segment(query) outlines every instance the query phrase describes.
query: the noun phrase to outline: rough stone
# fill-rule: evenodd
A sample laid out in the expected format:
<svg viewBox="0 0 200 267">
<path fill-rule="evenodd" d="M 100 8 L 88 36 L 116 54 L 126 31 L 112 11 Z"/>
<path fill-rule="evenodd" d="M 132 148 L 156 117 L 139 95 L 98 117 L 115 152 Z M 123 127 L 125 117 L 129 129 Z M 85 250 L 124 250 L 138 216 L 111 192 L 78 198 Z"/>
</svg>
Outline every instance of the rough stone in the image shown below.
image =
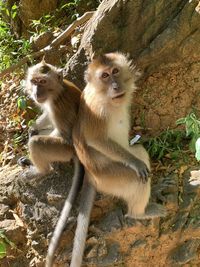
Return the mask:
<svg viewBox="0 0 200 267">
<path fill-rule="evenodd" d="M 30 22 L 30 21 L 35 19 L 35 20 L 39 19 L 45 14 L 47 14 L 56 9 L 58 0 L 45 0 L 41 1 L 37 0 L 38 1 L 24 0 L 20 0 L 19 9 L 19 16 L 26 28 L 29 28 Z"/>
<path fill-rule="evenodd" d="M 95 245 L 90 251 L 87 255 L 87 259 L 88 263 L 91 263 L 96 265 L 94 266 L 102 267 L 113 266 L 118 262 L 120 261 L 122 256 L 120 255 L 119 248 L 120 248 L 118 243 L 112 243 L 108 245 L 107 246 L 105 242 L 102 243 L 102 241 L 99 245 Z"/>
<path fill-rule="evenodd" d="M 106 232 L 110 232 L 114 230 L 116 230 L 122 228 L 123 216 L 122 210 L 119 208 L 118 208 L 115 210 L 110 212 L 104 217 L 101 220 L 97 226 L 101 230 Z"/>
<path fill-rule="evenodd" d="M 138 247 L 145 247 L 147 243 L 147 241 L 145 240 L 140 239 L 135 241 L 131 244 L 131 247 L 132 249 Z"/>
<path fill-rule="evenodd" d="M 171 259 L 174 262 L 180 264 L 185 264 L 187 263 L 194 258 L 197 257 L 197 250 L 200 244 L 200 239 L 194 239 L 192 240 L 188 240 L 176 248 L 175 251 L 172 252 Z"/>
<path fill-rule="evenodd" d="M 176 120 L 184 116 L 191 111 L 191 107 L 195 107 L 198 111 L 198 104 L 200 100 L 199 90 L 200 82 L 198 78 L 200 70 L 200 66 L 199 62 L 200 58 L 199 48 L 200 36 L 200 16 L 195 10 L 197 3 L 196 1 L 180 0 L 171 0 L 166 2 L 154 1 L 149 2 L 138 0 L 125 1 L 110 0 L 102 2 L 94 15 L 88 23 L 82 38 L 80 46 L 77 52 L 69 61 L 66 67 L 66 76 L 74 81 L 80 88 L 84 87 L 83 73 L 92 54 L 97 54 L 106 52 L 119 51 L 129 53 L 143 73 L 143 79 L 139 82 L 137 91 L 134 98 L 133 117 L 133 121 L 135 125 L 141 125 L 146 128 L 152 128 L 153 132 L 160 132 L 169 127 L 173 128 L 176 127 Z"/>
</svg>

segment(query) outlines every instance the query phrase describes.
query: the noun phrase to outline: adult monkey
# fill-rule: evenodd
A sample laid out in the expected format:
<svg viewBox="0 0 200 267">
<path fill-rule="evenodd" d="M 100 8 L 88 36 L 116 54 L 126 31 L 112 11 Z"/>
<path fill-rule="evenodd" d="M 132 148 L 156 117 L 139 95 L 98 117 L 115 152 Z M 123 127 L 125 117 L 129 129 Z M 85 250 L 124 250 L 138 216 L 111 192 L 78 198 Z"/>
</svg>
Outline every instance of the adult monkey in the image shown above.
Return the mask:
<svg viewBox="0 0 200 267">
<path fill-rule="evenodd" d="M 135 83 L 137 77 L 137 73 L 126 56 L 120 53 L 110 53 L 98 57 L 89 64 L 86 74 L 86 80 L 87 84 L 82 94 L 81 99 L 78 120 L 74 128 L 73 135 L 74 145 L 78 156 L 85 168 L 86 172 L 85 176 L 88 184 L 86 184 L 82 193 L 80 213 L 79 212 L 71 263 L 70 267 L 80 267 L 82 260 L 89 221 L 91 208 L 92 208 L 95 194 L 95 188 L 99 191 L 116 196 L 125 200 L 128 206 L 128 216 L 137 219 L 147 219 L 156 217 L 165 216 L 165 211 L 163 207 L 155 204 L 147 206 L 150 196 L 150 179 L 148 179 L 148 173 L 150 169 L 150 163 L 148 154 L 141 144 L 130 147 L 128 137 L 130 127 L 129 110 L 131 103 L 132 95 L 136 88 Z"/>
</svg>

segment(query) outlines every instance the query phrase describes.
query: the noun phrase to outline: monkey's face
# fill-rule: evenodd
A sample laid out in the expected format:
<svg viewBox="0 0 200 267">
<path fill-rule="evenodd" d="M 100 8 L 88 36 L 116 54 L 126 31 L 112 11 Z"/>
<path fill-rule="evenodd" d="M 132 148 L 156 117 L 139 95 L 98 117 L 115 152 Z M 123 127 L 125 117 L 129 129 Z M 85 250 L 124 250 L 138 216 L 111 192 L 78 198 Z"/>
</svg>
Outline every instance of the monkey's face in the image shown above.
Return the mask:
<svg viewBox="0 0 200 267">
<path fill-rule="evenodd" d="M 88 69 L 86 73 L 86 80 L 89 85 L 91 92 L 97 96 L 98 96 L 99 102 L 101 98 L 104 102 L 111 105 L 118 106 L 124 103 L 128 103 L 127 99 L 131 99 L 132 93 L 135 89 L 134 76 L 135 76 L 132 70 L 131 63 L 127 58 L 127 57 L 122 54 L 118 53 L 108 53 L 110 54 L 105 54 L 97 57 L 89 64 Z"/>
<path fill-rule="evenodd" d="M 98 70 L 96 74 L 99 81 L 100 88 L 99 86 L 99 88 L 102 93 L 106 95 L 109 100 L 109 102 L 114 103 L 121 103 L 123 100 L 125 96 L 126 92 L 125 88 L 123 88 L 122 83 L 122 77 L 121 69 L 117 66 L 111 66 L 113 67 L 109 67 L 103 68 Z"/>
<path fill-rule="evenodd" d="M 111 66 L 102 66 L 96 69 L 97 70 L 93 73 L 95 74 L 90 77 L 90 82 L 93 86 L 92 87 L 94 91 L 95 89 L 95 94 L 98 95 L 100 101 L 100 98 L 104 99 L 104 104 L 106 100 L 106 103 L 115 106 L 121 105 L 126 100 L 128 92 L 125 80 L 128 78 L 124 76 L 123 68 L 121 70 L 120 66 L 112 64 Z"/>
<path fill-rule="evenodd" d="M 61 73 L 57 69 L 50 65 L 48 64 L 40 63 L 36 65 L 29 69 L 27 79 L 26 90 L 31 97 L 36 103 L 41 104 L 56 97 L 62 87 L 62 77 Z"/>
</svg>

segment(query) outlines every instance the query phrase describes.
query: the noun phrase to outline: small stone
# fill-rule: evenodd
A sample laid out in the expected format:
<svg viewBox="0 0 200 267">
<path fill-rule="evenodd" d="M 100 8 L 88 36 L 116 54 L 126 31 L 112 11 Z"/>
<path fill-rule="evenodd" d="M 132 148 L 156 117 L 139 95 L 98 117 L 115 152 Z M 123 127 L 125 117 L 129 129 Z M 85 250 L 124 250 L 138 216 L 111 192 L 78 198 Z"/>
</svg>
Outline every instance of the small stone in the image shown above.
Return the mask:
<svg viewBox="0 0 200 267">
<path fill-rule="evenodd" d="M 101 259 L 98 259 L 98 266 L 104 267 L 109 266 L 114 266 L 119 260 L 120 262 L 121 257 L 120 252 L 119 253 L 120 248 L 119 244 L 116 242 L 117 243 L 113 243 L 107 246 L 107 255 Z"/>
<path fill-rule="evenodd" d="M 145 247 L 147 243 L 146 240 L 139 239 L 135 241 L 130 245 L 131 247 L 132 248 L 141 247 Z"/>
<path fill-rule="evenodd" d="M 89 244 L 97 244 L 98 243 L 98 239 L 96 237 L 93 236 L 91 237 L 87 240 L 88 245 Z"/>
<path fill-rule="evenodd" d="M 188 240 L 179 246 L 174 250 L 170 256 L 171 260 L 175 263 L 180 264 L 185 264 L 192 260 L 193 259 L 197 257 L 197 250 L 200 244 L 200 239 L 195 239 L 193 240 Z"/>
<path fill-rule="evenodd" d="M 106 243 L 103 239 L 103 243 L 102 241 L 98 248 L 98 257 L 105 257 L 103 256 L 107 255 L 108 251 L 106 244 Z"/>
<path fill-rule="evenodd" d="M 10 207 L 8 205 L 0 204 L 0 218 L 1 220 L 5 218 L 9 219 L 13 218 L 12 212 L 8 210 L 10 210 Z"/>
<path fill-rule="evenodd" d="M 181 230 L 184 226 L 185 228 L 185 225 L 188 219 L 188 212 L 187 212 L 181 211 L 183 212 L 179 212 L 175 218 L 175 222 L 173 224 L 172 230 L 175 231 Z"/>
<path fill-rule="evenodd" d="M 63 199 L 63 196 L 60 194 L 55 194 L 47 192 L 46 196 L 47 194 L 47 199 L 50 204 L 56 203 L 57 202 Z"/>
<path fill-rule="evenodd" d="M 98 226 L 102 231 L 109 232 L 122 228 L 123 216 L 122 210 L 119 208 L 115 209 L 117 210 L 112 211 L 103 218 L 102 219 L 98 225 Z"/>
<path fill-rule="evenodd" d="M 87 254 L 85 255 L 86 259 L 96 258 L 98 254 L 97 253 L 98 248 L 98 244 L 97 244 L 93 246 L 89 246 L 89 247 L 85 249 L 90 251 L 85 253 Z"/>
</svg>

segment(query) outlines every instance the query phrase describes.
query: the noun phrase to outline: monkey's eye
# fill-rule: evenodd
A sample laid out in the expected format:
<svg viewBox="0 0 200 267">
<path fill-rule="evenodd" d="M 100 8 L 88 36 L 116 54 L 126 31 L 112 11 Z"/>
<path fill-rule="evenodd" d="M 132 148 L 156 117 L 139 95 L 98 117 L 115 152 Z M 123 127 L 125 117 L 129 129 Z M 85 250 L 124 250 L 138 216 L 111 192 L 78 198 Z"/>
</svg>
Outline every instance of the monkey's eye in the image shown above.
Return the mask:
<svg viewBox="0 0 200 267">
<path fill-rule="evenodd" d="M 119 69 L 118 68 L 114 68 L 112 72 L 113 75 L 114 73 L 114 75 L 119 73 Z"/>
<path fill-rule="evenodd" d="M 31 83 L 36 85 L 37 84 L 37 80 L 33 79 L 31 79 Z"/>
<path fill-rule="evenodd" d="M 31 83 L 35 85 L 44 84 L 46 83 L 46 79 L 34 78 L 36 79 L 31 79 Z"/>
<path fill-rule="evenodd" d="M 105 79 L 109 77 L 109 74 L 105 72 L 103 72 L 101 76 L 104 80 Z"/>
<path fill-rule="evenodd" d="M 44 79 L 42 79 L 38 82 L 41 84 L 45 84 L 46 82 L 46 80 Z"/>
</svg>

